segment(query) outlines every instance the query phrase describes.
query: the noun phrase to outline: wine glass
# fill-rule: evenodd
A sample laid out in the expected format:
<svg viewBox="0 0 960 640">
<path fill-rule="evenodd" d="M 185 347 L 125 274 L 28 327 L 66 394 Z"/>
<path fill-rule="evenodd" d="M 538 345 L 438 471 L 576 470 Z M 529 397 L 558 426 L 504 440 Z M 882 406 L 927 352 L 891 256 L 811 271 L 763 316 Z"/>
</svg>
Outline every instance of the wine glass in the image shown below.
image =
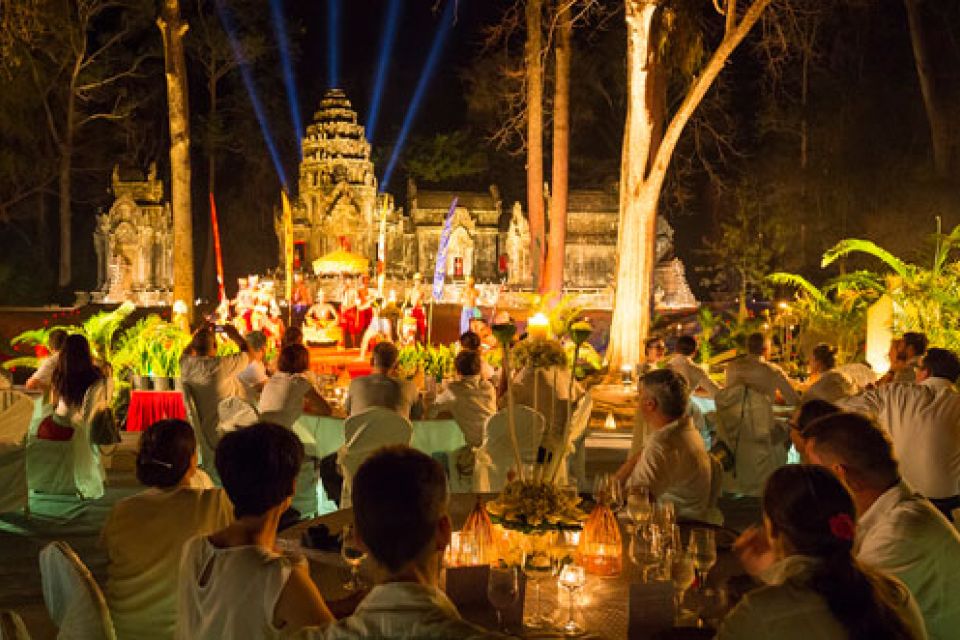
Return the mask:
<svg viewBox="0 0 960 640">
<path fill-rule="evenodd" d="M 631 559 L 639 568 L 641 572 L 641 582 L 647 583 L 649 570 L 656 567 L 660 564 L 662 548 L 661 543 L 661 537 L 658 525 L 650 523 L 637 527 L 635 534 L 631 536 L 631 542 L 629 550 Z"/>
<path fill-rule="evenodd" d="M 694 580 L 694 566 L 693 557 L 688 553 L 681 549 L 676 549 L 671 553 L 670 570 L 670 575 L 674 586 L 676 609 L 678 620 L 681 612 L 681 604 L 683 600 L 683 596 L 686 591 L 692 584 Z"/>
<path fill-rule="evenodd" d="M 361 587 L 359 572 L 360 566 L 365 559 L 367 554 L 359 545 L 356 538 L 355 529 L 350 525 L 345 525 L 342 532 L 341 555 L 344 560 L 350 567 L 350 581 L 344 584 L 343 588 L 348 591 L 358 591 Z"/>
<path fill-rule="evenodd" d="M 688 549 L 693 558 L 698 587 L 703 588 L 707 575 L 717 561 L 717 552 L 714 529 L 706 528 L 693 528 L 690 533 Z"/>
<path fill-rule="evenodd" d="M 653 516 L 655 522 L 660 526 L 662 531 L 670 531 L 676 523 L 675 505 L 669 501 L 660 501 L 655 506 Z"/>
<path fill-rule="evenodd" d="M 500 564 L 491 566 L 488 578 L 487 589 L 487 597 L 496 610 L 499 631 L 506 633 L 507 630 L 503 622 L 503 612 L 517 602 L 519 595 L 519 585 L 517 567 Z"/>
<path fill-rule="evenodd" d="M 627 498 L 626 506 L 628 515 L 635 529 L 647 523 L 652 514 L 652 508 L 649 498 L 649 489 L 643 485 L 632 489 Z"/>
<path fill-rule="evenodd" d="M 562 631 L 567 635 L 576 635 L 584 632 L 583 627 L 576 622 L 574 618 L 575 607 L 574 598 L 575 593 L 584 587 L 586 580 L 585 571 L 583 567 L 577 565 L 569 564 L 560 572 L 559 585 L 568 592 L 568 618 L 562 627 Z"/>
<path fill-rule="evenodd" d="M 541 612 L 541 582 L 553 576 L 555 563 L 549 550 L 539 549 L 530 549 L 523 552 L 523 574 L 534 584 L 535 590 L 534 606 L 530 616 L 524 621 L 527 626 L 533 628 L 544 628 L 549 626 L 549 621 Z"/>
<path fill-rule="evenodd" d="M 606 473 L 598 473 L 594 478 L 592 497 L 597 504 L 606 504 L 609 500 L 609 493 L 610 475 Z"/>
</svg>

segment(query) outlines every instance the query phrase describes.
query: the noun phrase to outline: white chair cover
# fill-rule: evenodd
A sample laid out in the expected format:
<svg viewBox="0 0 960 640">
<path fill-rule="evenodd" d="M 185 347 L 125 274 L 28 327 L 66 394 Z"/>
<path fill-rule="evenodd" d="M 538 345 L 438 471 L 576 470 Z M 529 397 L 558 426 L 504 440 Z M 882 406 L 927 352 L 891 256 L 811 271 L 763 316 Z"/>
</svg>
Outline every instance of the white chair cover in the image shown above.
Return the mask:
<svg viewBox="0 0 960 640">
<path fill-rule="evenodd" d="M 39 560 L 44 601 L 51 618 L 59 629 L 58 640 L 117 640 L 107 604 L 101 590 L 87 568 L 65 542 L 52 542 L 40 551 Z"/>
<path fill-rule="evenodd" d="M 509 431 L 507 410 L 503 409 L 489 418 L 484 429 L 484 442 L 476 451 L 476 459 L 474 475 L 474 490 L 478 492 L 499 492 L 507 481 L 507 473 L 516 466 L 513 448 Z M 541 444 L 546 425 L 544 416 L 531 408 L 521 405 L 514 408 L 515 428 L 522 464 L 531 464 L 535 462 L 537 449 Z"/>
<path fill-rule="evenodd" d="M 708 509 L 705 521 L 722 527 L 724 521 L 724 517 L 719 507 L 719 499 L 721 495 L 724 479 L 724 474 L 722 464 L 718 458 L 710 454 L 709 456 L 711 467 L 711 484 Z"/>
<path fill-rule="evenodd" d="M 217 429 L 217 433 L 220 438 L 226 433 L 255 424 L 260 421 L 260 415 L 256 407 L 245 398 L 234 396 L 223 399 L 218 406 L 219 423 Z"/>
<path fill-rule="evenodd" d="M 182 382 L 182 396 L 188 420 L 193 428 L 197 440 L 200 466 L 209 473 L 215 473 L 214 462 L 216 445 L 218 440 L 216 433 L 208 433 L 204 426 L 203 417 L 200 412 L 190 383 Z"/>
<path fill-rule="evenodd" d="M 785 429 L 776 422 L 771 403 L 765 395 L 748 387 L 739 385 L 722 390 L 717 395 L 717 439 L 725 442 L 734 455 L 735 461 L 734 470 L 725 474 L 724 490 L 731 493 L 756 497 L 760 496 L 767 478 L 778 468 L 786 463 L 787 451 L 787 435 Z"/>
<path fill-rule="evenodd" d="M 573 412 L 571 419 L 571 430 L 568 444 L 567 459 L 558 476 L 561 481 L 571 477 L 576 481 L 579 489 L 587 489 L 584 438 L 594 406 L 594 401 L 591 394 L 585 394 Z"/>
<path fill-rule="evenodd" d="M 4 390 L 0 392 L 0 513 L 9 512 L 28 507 L 28 488 L 26 470 L 26 449 L 27 435 L 36 404 L 34 399 L 18 391 Z"/>
<path fill-rule="evenodd" d="M 343 484 L 340 507 L 346 508 L 351 506 L 351 491 L 352 479 L 361 463 L 375 451 L 385 446 L 399 444 L 410 445 L 414 429 L 410 421 L 394 411 L 379 407 L 372 407 L 347 419 L 344 423 L 345 432 L 355 434 L 338 452 L 337 461 L 343 477 Z"/>
<path fill-rule="evenodd" d="M 103 496 L 105 475 L 98 446 L 90 442 L 90 432 L 94 417 L 109 406 L 110 385 L 99 381 L 88 389 L 81 409 L 70 422 L 75 430 L 70 441 L 57 441 L 41 440 L 31 436 L 27 445 L 27 465 L 28 483 L 30 490 L 43 493 L 66 495 L 77 495 L 83 499 L 95 499 Z"/>
<path fill-rule="evenodd" d="M 13 611 L 6 610 L 0 612 L 0 640 L 31 640 L 25 625 L 19 615 Z"/>
</svg>

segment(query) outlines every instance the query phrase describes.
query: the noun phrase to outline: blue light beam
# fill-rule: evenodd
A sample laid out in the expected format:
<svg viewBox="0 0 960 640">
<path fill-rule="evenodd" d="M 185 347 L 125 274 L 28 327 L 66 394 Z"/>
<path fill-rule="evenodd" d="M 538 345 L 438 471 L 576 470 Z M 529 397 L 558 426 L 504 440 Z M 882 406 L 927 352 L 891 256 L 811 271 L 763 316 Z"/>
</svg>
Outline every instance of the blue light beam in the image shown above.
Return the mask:
<svg viewBox="0 0 960 640">
<path fill-rule="evenodd" d="M 242 79 L 249 96 L 256 118 L 260 126 L 265 143 L 284 191 L 288 191 L 288 184 L 278 150 L 271 135 L 264 108 L 257 94 L 252 74 L 245 58 L 237 36 L 238 32 L 227 7 L 223 4 L 223 0 L 218 0 L 216 6 L 221 22 L 228 37 L 234 55 L 238 63 Z"/>
<path fill-rule="evenodd" d="M 283 79 L 286 90 L 292 121 L 297 139 L 297 147 L 300 148 L 300 142 L 305 135 L 299 104 L 299 99 L 295 84 L 292 62 L 289 47 L 289 40 L 282 8 L 281 0 L 270 0 L 270 5 L 273 27 L 278 46 L 282 68 Z"/>
<path fill-rule="evenodd" d="M 446 5 L 432 43 L 425 65 L 406 113 L 395 145 L 383 176 L 381 190 L 386 191 L 399 157 L 414 121 L 440 57 L 445 42 L 453 23 L 455 0 L 447 0 Z"/>
<path fill-rule="evenodd" d="M 402 4 L 401 0 L 390 0 L 382 37 L 374 84 L 374 89 L 371 97 L 370 108 L 365 128 L 368 141 L 373 141 L 383 94 L 387 71 L 400 20 L 400 11 Z"/>
<path fill-rule="evenodd" d="M 328 46 L 327 73 L 328 71 L 328 88 L 339 88 L 339 66 L 340 44 L 340 0 L 327 0 L 327 24 Z"/>
</svg>

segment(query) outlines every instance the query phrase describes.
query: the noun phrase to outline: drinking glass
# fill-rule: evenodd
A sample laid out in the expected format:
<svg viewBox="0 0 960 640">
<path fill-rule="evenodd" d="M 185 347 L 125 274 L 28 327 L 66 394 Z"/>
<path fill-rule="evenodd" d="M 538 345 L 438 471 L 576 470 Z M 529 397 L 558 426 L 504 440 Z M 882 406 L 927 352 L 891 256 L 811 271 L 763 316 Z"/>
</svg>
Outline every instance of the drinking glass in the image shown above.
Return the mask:
<svg viewBox="0 0 960 640">
<path fill-rule="evenodd" d="M 610 474 L 604 473 L 599 473 L 594 478 L 592 497 L 597 504 L 608 504 L 610 498 L 609 494 Z"/>
<path fill-rule="evenodd" d="M 703 588 L 697 595 L 696 603 L 697 609 L 697 627 L 702 628 L 707 626 L 714 627 L 722 620 L 726 612 L 728 603 L 727 592 L 722 588 Z"/>
<path fill-rule="evenodd" d="M 674 587 L 676 608 L 677 615 L 679 619 L 684 594 L 694 581 L 694 568 L 693 557 L 688 553 L 681 549 L 676 549 L 671 553 L 670 574 Z"/>
<path fill-rule="evenodd" d="M 702 589 L 708 573 L 717 561 L 717 552 L 714 529 L 705 528 L 693 528 L 690 533 L 688 549 L 693 558 L 698 587 Z"/>
<path fill-rule="evenodd" d="M 560 574 L 559 585 L 568 592 L 568 618 L 562 627 L 562 631 L 568 635 L 573 635 L 582 634 L 584 631 L 583 627 L 576 622 L 574 618 L 575 607 L 574 594 L 585 586 L 586 577 L 584 567 L 572 564 L 565 567 Z"/>
<path fill-rule="evenodd" d="M 649 523 L 645 525 L 640 525 L 632 536 L 629 551 L 632 561 L 637 565 L 641 572 L 641 582 L 647 583 L 649 570 L 655 568 L 660 564 L 661 554 L 661 538 L 659 528 L 656 524 Z"/>
<path fill-rule="evenodd" d="M 549 627 L 549 619 L 542 615 L 541 600 L 541 582 L 552 577 L 554 573 L 555 563 L 549 549 L 530 549 L 523 552 L 523 571 L 528 580 L 533 583 L 535 590 L 534 606 L 530 616 L 523 621 L 529 628 L 544 628 Z"/>
<path fill-rule="evenodd" d="M 348 591 L 356 591 L 360 589 L 361 585 L 359 573 L 360 565 L 365 560 L 367 553 L 358 545 L 354 528 L 350 525 L 346 525 L 342 530 L 341 556 L 350 567 L 350 581 L 344 584 L 343 588 Z"/>
<path fill-rule="evenodd" d="M 507 630 L 503 622 L 503 612 L 517 602 L 519 595 L 519 584 L 517 568 L 513 566 L 501 565 L 491 565 L 489 574 L 487 588 L 487 597 L 496 610 L 499 631 L 506 633 Z"/>
<path fill-rule="evenodd" d="M 660 526 L 662 531 L 670 531 L 676 523 L 675 507 L 673 503 L 669 501 L 663 501 L 657 503 L 654 509 L 653 518 L 656 523 Z"/>
<path fill-rule="evenodd" d="M 636 487 L 628 494 L 626 507 L 628 515 L 635 529 L 647 523 L 652 514 L 652 508 L 649 498 L 649 491 L 647 487 Z"/>
</svg>

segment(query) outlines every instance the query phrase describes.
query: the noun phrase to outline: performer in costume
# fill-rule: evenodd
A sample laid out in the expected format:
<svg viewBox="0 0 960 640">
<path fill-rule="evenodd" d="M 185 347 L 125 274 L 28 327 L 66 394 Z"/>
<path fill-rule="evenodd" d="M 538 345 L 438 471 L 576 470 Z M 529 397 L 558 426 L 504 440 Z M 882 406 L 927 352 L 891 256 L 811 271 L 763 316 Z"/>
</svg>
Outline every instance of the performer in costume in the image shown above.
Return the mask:
<svg viewBox="0 0 960 640">
<path fill-rule="evenodd" d="M 399 336 L 400 321 L 402 314 L 401 308 L 398 303 L 396 290 L 391 289 L 388 294 L 387 300 L 380 313 L 381 317 L 390 323 L 391 330 L 390 335 L 391 340 L 397 340 Z"/>
<path fill-rule="evenodd" d="M 296 273 L 294 276 L 294 281 L 291 301 L 293 313 L 293 326 L 298 326 L 303 323 L 304 315 L 311 306 L 313 301 L 309 287 L 305 281 L 302 274 Z"/>
<path fill-rule="evenodd" d="M 344 347 L 348 349 L 358 345 L 359 339 L 359 335 L 355 336 L 358 310 L 357 311 L 358 301 L 357 291 L 351 280 L 347 280 L 344 284 L 340 307 L 340 324 L 343 337 Z"/>
<path fill-rule="evenodd" d="M 307 311 L 304 318 L 304 333 L 305 341 L 328 345 L 342 342 L 343 333 L 339 325 L 340 319 L 334 307 L 325 300 L 325 294 L 322 289 L 318 289 L 314 304 Z"/>
<path fill-rule="evenodd" d="M 390 341 L 391 328 L 388 320 L 381 317 L 380 308 L 383 299 L 379 298 L 372 300 L 369 308 L 371 312 L 371 319 L 364 332 L 361 344 L 360 353 L 358 357 L 358 361 L 365 361 L 370 348 L 381 341 Z"/>
<path fill-rule="evenodd" d="M 413 284 L 410 289 L 406 292 L 405 305 L 409 310 L 411 315 L 416 321 L 416 339 L 421 342 L 425 342 L 426 338 L 426 315 L 423 303 L 424 296 L 422 286 L 422 276 L 419 272 L 414 274 L 413 280 Z"/>
<path fill-rule="evenodd" d="M 473 276 L 467 276 L 464 288 L 461 294 L 461 302 L 462 306 L 460 322 L 460 333 L 466 333 L 470 328 L 470 320 L 481 315 L 477 302 L 479 296 L 479 292 L 475 285 L 475 280 Z"/>
<path fill-rule="evenodd" d="M 372 307 L 374 300 L 373 294 L 369 288 L 369 284 L 370 280 L 368 275 L 362 275 L 357 290 L 357 312 L 355 328 L 355 340 L 363 336 L 371 322 L 373 317 L 373 311 Z"/>
</svg>

